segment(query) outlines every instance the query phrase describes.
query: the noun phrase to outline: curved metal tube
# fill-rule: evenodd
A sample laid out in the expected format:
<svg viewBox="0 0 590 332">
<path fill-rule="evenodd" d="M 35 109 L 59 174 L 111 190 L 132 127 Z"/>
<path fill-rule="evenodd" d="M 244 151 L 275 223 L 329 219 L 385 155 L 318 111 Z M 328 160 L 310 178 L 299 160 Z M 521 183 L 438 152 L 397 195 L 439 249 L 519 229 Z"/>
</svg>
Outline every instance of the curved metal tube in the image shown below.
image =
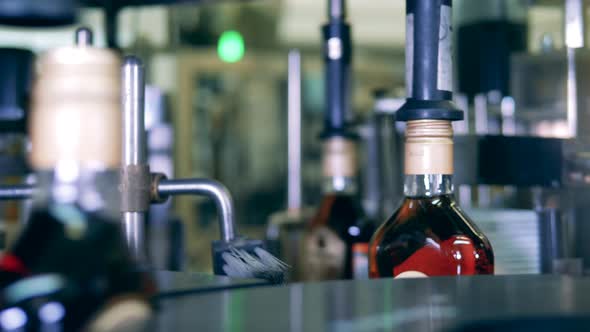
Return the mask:
<svg viewBox="0 0 590 332">
<path fill-rule="evenodd" d="M 215 201 L 219 215 L 219 226 L 222 239 L 226 242 L 232 242 L 235 238 L 234 205 L 231 195 L 226 187 L 222 184 L 214 180 L 206 179 L 162 179 L 157 186 L 158 196 L 165 197 L 175 195 L 201 195 L 209 197 Z"/>
<path fill-rule="evenodd" d="M 32 198 L 34 192 L 35 186 L 28 184 L 21 184 L 17 185 L 0 185 L 0 200 L 21 200 L 28 199 Z"/>
</svg>

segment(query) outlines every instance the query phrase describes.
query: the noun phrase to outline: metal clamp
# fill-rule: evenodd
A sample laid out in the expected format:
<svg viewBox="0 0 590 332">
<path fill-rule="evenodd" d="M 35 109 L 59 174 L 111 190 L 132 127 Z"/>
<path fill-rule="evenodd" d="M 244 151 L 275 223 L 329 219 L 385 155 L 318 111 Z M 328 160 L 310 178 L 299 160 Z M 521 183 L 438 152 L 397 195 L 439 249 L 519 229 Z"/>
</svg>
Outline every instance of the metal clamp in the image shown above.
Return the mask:
<svg viewBox="0 0 590 332">
<path fill-rule="evenodd" d="M 167 176 L 165 174 L 161 173 L 152 173 L 151 175 L 150 198 L 150 202 L 153 204 L 162 204 L 168 201 L 168 196 L 162 196 L 158 189 L 158 187 L 161 181 L 166 180 L 167 180 Z"/>
<path fill-rule="evenodd" d="M 148 212 L 150 204 L 151 180 L 149 165 L 128 165 L 121 168 L 121 183 L 119 187 L 121 194 L 121 212 Z"/>
</svg>

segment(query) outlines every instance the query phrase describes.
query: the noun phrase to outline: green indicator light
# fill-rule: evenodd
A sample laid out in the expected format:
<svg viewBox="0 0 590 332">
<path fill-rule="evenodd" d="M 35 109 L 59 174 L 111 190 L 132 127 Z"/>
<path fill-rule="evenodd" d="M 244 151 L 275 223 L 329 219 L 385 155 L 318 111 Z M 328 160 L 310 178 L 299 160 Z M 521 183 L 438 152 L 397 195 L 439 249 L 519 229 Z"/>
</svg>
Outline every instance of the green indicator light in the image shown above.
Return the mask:
<svg viewBox="0 0 590 332">
<path fill-rule="evenodd" d="M 245 51 L 244 39 L 240 33 L 236 31 L 230 30 L 222 33 L 218 41 L 217 51 L 219 57 L 222 61 L 231 63 L 239 61 L 243 58 Z"/>
</svg>

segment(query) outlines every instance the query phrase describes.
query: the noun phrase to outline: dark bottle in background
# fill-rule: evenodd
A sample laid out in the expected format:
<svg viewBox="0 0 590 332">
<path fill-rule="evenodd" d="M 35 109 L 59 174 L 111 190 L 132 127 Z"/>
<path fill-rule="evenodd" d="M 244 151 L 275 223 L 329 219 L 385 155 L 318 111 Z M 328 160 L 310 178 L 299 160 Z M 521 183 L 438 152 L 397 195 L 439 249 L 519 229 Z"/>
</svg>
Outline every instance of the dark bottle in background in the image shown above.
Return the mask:
<svg viewBox="0 0 590 332">
<path fill-rule="evenodd" d="M 326 138 L 323 144 L 323 156 L 322 167 L 323 181 L 322 185 L 323 195 L 318 210 L 305 231 L 301 256 L 303 275 L 304 280 L 325 280 L 361 278 L 367 275 L 367 255 L 368 243 L 373 232 L 372 224 L 364 217 L 358 194 L 356 148 L 355 143 L 352 139 L 338 136 Z"/>
</svg>

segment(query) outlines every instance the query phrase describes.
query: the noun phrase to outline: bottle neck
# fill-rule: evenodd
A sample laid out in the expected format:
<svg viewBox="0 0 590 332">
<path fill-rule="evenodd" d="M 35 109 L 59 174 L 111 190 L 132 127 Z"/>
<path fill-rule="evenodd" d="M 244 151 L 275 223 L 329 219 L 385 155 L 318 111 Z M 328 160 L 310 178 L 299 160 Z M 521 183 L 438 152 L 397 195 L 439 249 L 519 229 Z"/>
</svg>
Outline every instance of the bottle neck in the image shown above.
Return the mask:
<svg viewBox="0 0 590 332">
<path fill-rule="evenodd" d="M 322 189 L 325 194 L 334 194 L 355 195 L 358 190 L 357 184 L 355 178 L 350 176 L 330 176 L 328 177 L 324 177 L 322 184 Z"/>
<path fill-rule="evenodd" d="M 416 120 L 407 122 L 406 133 L 404 167 L 405 176 L 404 187 L 404 195 L 408 197 L 430 197 L 451 194 L 453 193 L 452 177 L 453 171 L 453 150 L 452 129 L 450 121 L 440 120 Z"/>
<path fill-rule="evenodd" d="M 417 175 L 414 174 L 410 175 L 405 175 L 404 186 L 404 195 L 407 197 L 430 197 L 453 194 L 452 175 L 435 174 Z"/>
<path fill-rule="evenodd" d="M 109 220 L 118 221 L 120 217 L 119 173 L 118 170 L 108 169 L 90 169 L 81 167 L 75 164 L 66 163 L 58 166 L 52 170 L 36 171 L 36 180 L 38 189 L 33 198 L 33 202 L 34 208 L 39 209 L 48 208 L 55 205 L 74 205 L 79 209 L 86 212 L 99 214 Z"/>
<path fill-rule="evenodd" d="M 354 141 L 343 137 L 332 137 L 323 142 L 323 150 L 322 170 L 323 178 L 322 187 L 324 193 L 354 194 L 358 191 L 356 177 L 357 170 L 356 149 Z"/>
</svg>

